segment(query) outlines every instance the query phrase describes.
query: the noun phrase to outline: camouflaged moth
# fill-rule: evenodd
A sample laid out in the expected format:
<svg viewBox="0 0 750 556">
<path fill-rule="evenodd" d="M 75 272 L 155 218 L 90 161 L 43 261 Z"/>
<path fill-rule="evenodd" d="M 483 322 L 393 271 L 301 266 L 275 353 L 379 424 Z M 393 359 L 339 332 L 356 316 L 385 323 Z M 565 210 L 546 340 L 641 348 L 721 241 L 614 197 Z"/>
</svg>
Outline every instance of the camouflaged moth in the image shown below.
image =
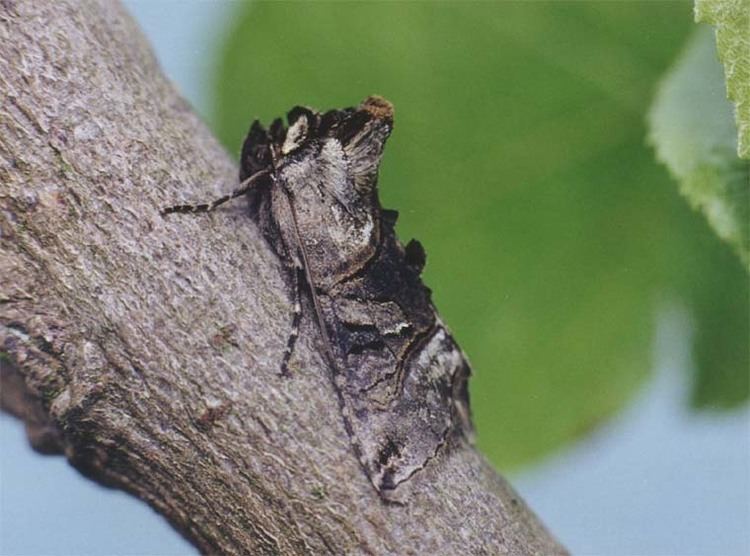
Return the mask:
<svg viewBox="0 0 750 556">
<path fill-rule="evenodd" d="M 235 197 L 248 194 L 251 215 L 287 269 L 294 311 L 286 352 L 280 357 L 281 373 L 289 376 L 288 364 L 294 348 L 302 311 L 301 295 L 309 295 L 330 369 L 331 379 L 353 450 L 378 493 L 386 500 L 401 500 L 401 487 L 451 443 L 471 437 L 467 381 L 471 370 L 464 356 L 437 314 L 420 276 L 426 257 L 420 244 L 414 239 L 404 247 L 395 236 L 396 211 L 381 209 L 377 192 L 378 171 L 385 143 L 393 128 L 393 106 L 385 99 L 372 96 L 356 107 L 319 113 L 299 106 L 288 112 L 288 129 L 279 118 L 267 130 L 254 121 L 242 148 L 240 185 L 233 193 L 207 204 L 174 206 L 162 213 L 209 211 Z"/>
</svg>

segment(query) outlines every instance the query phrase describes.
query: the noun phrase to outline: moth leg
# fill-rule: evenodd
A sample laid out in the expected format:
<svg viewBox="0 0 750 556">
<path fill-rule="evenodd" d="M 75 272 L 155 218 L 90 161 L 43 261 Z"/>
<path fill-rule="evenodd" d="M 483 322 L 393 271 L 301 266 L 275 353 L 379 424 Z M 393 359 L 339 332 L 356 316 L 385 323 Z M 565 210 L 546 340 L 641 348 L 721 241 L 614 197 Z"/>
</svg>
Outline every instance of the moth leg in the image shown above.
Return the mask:
<svg viewBox="0 0 750 556">
<path fill-rule="evenodd" d="M 191 213 L 208 212 L 227 202 L 250 192 L 255 186 L 258 180 L 262 178 L 270 175 L 269 171 L 263 170 L 254 174 L 240 183 L 238 187 L 228 195 L 223 196 L 208 203 L 204 203 L 192 205 L 188 204 L 178 205 L 173 206 L 160 210 L 162 217 L 172 213 Z"/>
<path fill-rule="evenodd" d="M 292 318 L 292 326 L 287 340 L 287 344 L 281 364 L 281 376 L 289 376 L 288 363 L 294 351 L 299 332 L 302 313 L 301 300 L 301 283 L 303 279 L 303 267 L 296 261 L 294 265 L 293 296 L 294 304 Z"/>
</svg>

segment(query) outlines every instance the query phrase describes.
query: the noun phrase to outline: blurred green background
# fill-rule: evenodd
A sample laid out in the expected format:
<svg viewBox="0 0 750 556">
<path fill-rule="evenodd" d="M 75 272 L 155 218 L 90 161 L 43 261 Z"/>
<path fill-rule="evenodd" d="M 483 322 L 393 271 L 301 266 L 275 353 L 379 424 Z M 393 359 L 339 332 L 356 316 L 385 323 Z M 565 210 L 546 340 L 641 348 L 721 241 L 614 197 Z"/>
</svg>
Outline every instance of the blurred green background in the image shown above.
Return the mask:
<svg viewBox="0 0 750 556">
<path fill-rule="evenodd" d="M 646 117 L 659 81 L 675 60 L 693 28 L 691 3 L 658 2 L 320 3 L 255 3 L 239 5 L 225 40 L 215 80 L 214 126 L 230 152 L 238 153 L 249 124 L 255 117 L 267 122 L 301 102 L 322 109 L 352 105 L 373 92 L 384 95 L 396 105 L 396 123 L 379 177 L 382 205 L 400 210 L 398 232 L 402 241 L 418 237 L 429 252 L 425 281 L 433 290 L 437 306 L 473 363 L 472 400 L 480 447 L 501 469 L 514 469 L 592 431 L 626 404 L 651 371 L 656 314 L 668 304 L 682 304 L 692 315 L 695 370 L 689 404 L 696 408 L 734 408 L 748 398 L 748 279 L 737 256 L 685 202 L 646 142 Z"/>
</svg>

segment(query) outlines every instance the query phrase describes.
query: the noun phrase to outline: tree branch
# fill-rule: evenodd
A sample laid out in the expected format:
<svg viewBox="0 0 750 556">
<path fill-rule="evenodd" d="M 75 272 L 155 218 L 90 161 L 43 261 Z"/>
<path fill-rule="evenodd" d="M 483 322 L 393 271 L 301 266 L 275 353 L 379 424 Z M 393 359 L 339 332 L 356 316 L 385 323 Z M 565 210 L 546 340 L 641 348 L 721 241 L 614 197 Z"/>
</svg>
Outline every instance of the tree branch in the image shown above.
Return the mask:
<svg viewBox="0 0 750 556">
<path fill-rule="evenodd" d="M 200 218 L 162 219 L 158 209 L 179 202 L 216 197 L 237 184 L 236 166 L 161 73 L 141 33 L 116 2 L 24 2 L 0 1 L 0 287 L 0 331 L 3 407 L 26 421 L 31 441 L 39 451 L 65 454 L 75 467 L 97 481 L 129 491 L 152 505 L 204 552 L 241 554 L 356 553 L 387 554 L 554 554 L 565 553 L 512 490 L 476 451 L 455 450 L 423 471 L 429 483 L 402 506 L 383 504 L 367 480 L 350 449 L 312 318 L 304 320 L 289 379 L 277 371 L 289 328 L 290 302 L 279 263 L 239 204 Z"/>
</svg>

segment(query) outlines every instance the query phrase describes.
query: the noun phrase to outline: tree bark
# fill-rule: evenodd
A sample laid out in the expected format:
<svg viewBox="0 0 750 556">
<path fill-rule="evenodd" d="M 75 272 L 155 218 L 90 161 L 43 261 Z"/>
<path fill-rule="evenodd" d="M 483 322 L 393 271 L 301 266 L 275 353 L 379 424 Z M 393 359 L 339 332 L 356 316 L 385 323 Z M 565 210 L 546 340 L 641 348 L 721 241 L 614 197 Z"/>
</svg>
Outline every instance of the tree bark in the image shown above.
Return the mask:
<svg viewBox="0 0 750 556">
<path fill-rule="evenodd" d="M 350 450 L 313 320 L 305 317 L 289 379 L 279 375 L 278 366 L 290 325 L 290 301 L 280 265 L 239 203 L 206 217 L 162 219 L 158 210 L 166 205 L 217 196 L 237 184 L 237 166 L 164 77 L 138 28 L 116 2 L 98 2 L 1 0 L 0 5 L 0 333 L 3 408 L 25 420 L 31 443 L 44 453 L 64 453 L 76 468 L 99 482 L 128 491 L 151 504 L 204 553 L 251 554 L 561 554 L 565 553 L 509 486 L 473 448 L 459 449 L 425 469 L 431 487 L 420 490 L 403 506 L 382 503 Z"/>
</svg>

